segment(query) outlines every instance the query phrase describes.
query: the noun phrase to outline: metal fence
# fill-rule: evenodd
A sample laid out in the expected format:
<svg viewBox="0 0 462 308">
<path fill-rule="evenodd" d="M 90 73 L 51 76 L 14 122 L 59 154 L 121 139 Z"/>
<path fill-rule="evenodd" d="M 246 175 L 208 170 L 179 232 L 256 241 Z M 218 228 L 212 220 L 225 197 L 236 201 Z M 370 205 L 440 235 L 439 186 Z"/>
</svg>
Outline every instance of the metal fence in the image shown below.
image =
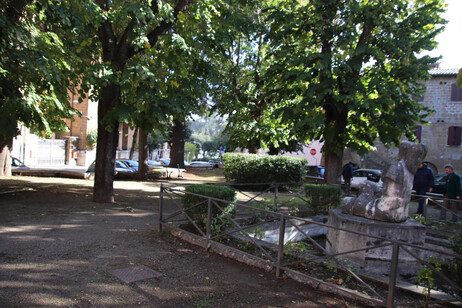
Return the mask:
<svg viewBox="0 0 462 308">
<path fill-rule="evenodd" d="M 425 219 L 438 220 L 445 220 L 450 218 L 446 216 L 452 216 L 451 219 L 452 221 L 462 220 L 462 215 L 459 211 L 455 212 L 454 209 L 448 205 L 452 202 L 457 204 L 458 208 L 462 208 L 462 200 L 452 199 L 446 199 L 443 195 L 439 194 L 434 194 L 430 193 L 425 195 L 421 195 L 413 194 L 411 200 L 419 202 L 417 201 L 424 200 L 423 215 L 422 215 Z M 429 213 L 429 206 L 435 207 L 439 211 L 436 216 Z M 443 210 L 444 219 L 441 219 L 440 215 Z"/>
<path fill-rule="evenodd" d="M 462 256 L 457 254 L 439 251 L 387 238 L 375 236 L 334 226 L 307 218 L 291 216 L 282 210 L 283 206 L 292 200 L 308 201 L 303 192 L 288 188 L 287 184 L 280 183 L 264 184 L 252 184 L 252 186 L 265 185 L 265 189 L 256 194 L 240 188 L 250 184 L 232 185 L 238 192 L 240 201 L 236 202 L 231 202 L 197 194 L 186 192 L 183 187 L 175 187 L 162 184 L 160 194 L 160 212 L 158 226 L 159 233 L 165 227 L 179 226 L 186 223 L 193 227 L 196 234 L 206 241 L 206 247 L 210 248 L 213 243 L 226 244 L 229 237 L 238 235 L 242 240 L 252 245 L 255 249 L 254 255 L 274 268 L 276 277 L 280 277 L 283 273 L 307 277 L 319 285 L 325 285 L 333 289 L 352 294 L 359 299 L 365 300 L 376 305 L 390 307 L 435 304 L 459 304 L 457 297 L 449 297 L 437 300 L 429 298 L 420 299 L 418 295 L 402 300 L 397 297 L 397 286 L 398 268 L 400 261 L 400 251 L 405 252 L 408 256 L 412 256 L 419 264 L 424 265 L 455 290 L 459 296 L 462 292 L 461 286 L 436 269 L 434 264 L 419 257 L 415 250 L 424 250 L 445 255 L 449 258 L 462 264 Z M 341 253 L 329 253 L 326 248 L 299 227 L 299 221 L 313 224 L 333 230 L 337 230 L 373 239 L 379 244 Z M 378 281 L 351 269 L 342 260 L 342 256 L 349 254 L 384 247 L 391 247 L 392 251 L 390 270 L 388 274 L 389 279 L 383 284 Z M 332 264 L 328 270 L 340 271 L 355 283 L 360 291 L 350 291 L 332 282 L 312 277 L 306 269 L 321 265 Z M 306 254 L 294 254 L 284 242 L 285 232 L 287 225 L 297 229 L 307 242 L 311 244 L 316 253 Z M 263 245 L 261 241 L 251 235 L 251 229 L 268 222 L 277 222 L 279 230 L 278 244 L 273 247 Z M 239 220 L 226 212 L 225 207 L 231 204 L 235 206 L 237 211 L 259 213 L 262 219 L 250 223 Z M 188 213 L 192 208 L 207 204 L 207 216 L 205 228 L 201 228 Z M 232 226 L 218 233 L 212 231 L 212 212 L 217 209 Z M 203 201 L 187 208 L 182 207 L 181 198 L 187 194 L 202 197 Z M 170 200 L 176 209 L 168 215 L 164 215 L 166 198 Z M 284 188 L 285 201 L 280 203 L 281 188 Z M 263 196 L 268 198 L 269 194 L 273 197 L 271 202 L 261 200 Z M 259 203 L 264 204 L 265 208 L 254 205 Z M 304 271 L 299 271 L 300 264 L 303 264 Z"/>
</svg>

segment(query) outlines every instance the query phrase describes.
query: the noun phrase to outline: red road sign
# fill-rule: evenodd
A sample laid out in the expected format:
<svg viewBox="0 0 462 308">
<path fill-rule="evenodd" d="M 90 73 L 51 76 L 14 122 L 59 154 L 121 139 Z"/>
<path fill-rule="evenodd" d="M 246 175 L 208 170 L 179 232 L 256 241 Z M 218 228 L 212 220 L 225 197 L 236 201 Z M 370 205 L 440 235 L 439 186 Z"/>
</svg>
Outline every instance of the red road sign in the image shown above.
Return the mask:
<svg viewBox="0 0 462 308">
<path fill-rule="evenodd" d="M 317 152 L 316 149 L 311 149 L 310 152 L 310 154 L 314 156 L 314 154 L 315 156 Z"/>
</svg>

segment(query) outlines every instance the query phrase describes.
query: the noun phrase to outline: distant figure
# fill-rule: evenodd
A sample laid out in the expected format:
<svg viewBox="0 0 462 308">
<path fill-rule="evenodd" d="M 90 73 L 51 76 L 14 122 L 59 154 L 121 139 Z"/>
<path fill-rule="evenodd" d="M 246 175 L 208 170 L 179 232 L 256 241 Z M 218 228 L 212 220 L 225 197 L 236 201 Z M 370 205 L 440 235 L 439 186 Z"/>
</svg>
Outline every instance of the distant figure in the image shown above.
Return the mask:
<svg viewBox="0 0 462 308">
<path fill-rule="evenodd" d="M 423 215 L 424 211 L 424 196 L 428 191 L 432 192 L 434 184 L 434 177 L 432 172 L 425 163 L 421 163 L 414 177 L 413 186 L 414 189 L 419 196 L 418 203 L 418 209 L 416 214 Z"/>
<path fill-rule="evenodd" d="M 347 194 L 349 194 L 351 189 L 351 181 L 353 177 L 353 163 L 350 161 L 343 167 L 342 174 L 345 184 Z"/>
<path fill-rule="evenodd" d="M 457 218 L 458 206 L 459 202 L 456 200 L 460 200 L 462 195 L 461 188 L 461 183 L 460 176 L 453 170 L 453 166 L 450 164 L 444 165 L 446 175 L 446 183 L 444 195 L 446 199 L 445 199 L 443 203 L 443 207 L 440 213 L 440 220 L 446 220 L 446 215 L 447 209 L 453 210 L 452 219 L 453 222 L 457 222 L 458 216 Z"/>
</svg>

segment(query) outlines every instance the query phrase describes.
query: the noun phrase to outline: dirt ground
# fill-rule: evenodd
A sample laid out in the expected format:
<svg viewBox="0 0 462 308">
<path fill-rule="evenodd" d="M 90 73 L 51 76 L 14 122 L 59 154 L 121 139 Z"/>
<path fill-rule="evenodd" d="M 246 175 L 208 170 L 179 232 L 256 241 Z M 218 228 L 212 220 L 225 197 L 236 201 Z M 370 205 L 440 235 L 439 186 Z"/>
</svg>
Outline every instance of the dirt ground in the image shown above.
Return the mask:
<svg viewBox="0 0 462 308">
<path fill-rule="evenodd" d="M 317 291 L 289 279 L 277 280 L 275 275 L 220 256 L 183 242 L 167 234 L 158 234 L 157 228 L 159 188 L 161 180 L 144 182 L 122 181 L 114 182 L 116 204 L 99 204 L 92 202 L 92 181 L 55 178 L 11 177 L 0 179 L 0 307 L 244 307 L 361 307 L 351 301 Z M 112 275 L 111 271 L 134 266 L 144 266 L 160 273 L 161 277 L 126 284 Z M 184 179 L 175 178 L 169 181 L 180 184 L 184 182 L 221 181 L 222 177 L 209 171 L 203 173 L 187 174 Z"/>
</svg>

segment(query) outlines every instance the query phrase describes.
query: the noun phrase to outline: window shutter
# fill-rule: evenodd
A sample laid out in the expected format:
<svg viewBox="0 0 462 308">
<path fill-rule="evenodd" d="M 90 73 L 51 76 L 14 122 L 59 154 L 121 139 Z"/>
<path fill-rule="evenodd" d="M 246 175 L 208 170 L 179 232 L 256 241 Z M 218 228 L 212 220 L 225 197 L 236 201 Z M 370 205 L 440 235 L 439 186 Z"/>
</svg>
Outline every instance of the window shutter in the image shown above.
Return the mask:
<svg viewBox="0 0 462 308">
<path fill-rule="evenodd" d="M 454 145 L 456 146 L 460 146 L 461 144 L 462 131 L 462 127 L 456 126 L 454 132 Z"/>
<path fill-rule="evenodd" d="M 453 83 L 451 87 L 451 101 L 462 101 L 462 88 L 457 87 L 456 83 Z"/>
<path fill-rule="evenodd" d="M 448 140 L 447 144 L 450 145 L 456 146 L 460 146 L 461 144 L 462 131 L 462 127 L 458 126 L 452 126 L 448 128 Z"/>
</svg>

